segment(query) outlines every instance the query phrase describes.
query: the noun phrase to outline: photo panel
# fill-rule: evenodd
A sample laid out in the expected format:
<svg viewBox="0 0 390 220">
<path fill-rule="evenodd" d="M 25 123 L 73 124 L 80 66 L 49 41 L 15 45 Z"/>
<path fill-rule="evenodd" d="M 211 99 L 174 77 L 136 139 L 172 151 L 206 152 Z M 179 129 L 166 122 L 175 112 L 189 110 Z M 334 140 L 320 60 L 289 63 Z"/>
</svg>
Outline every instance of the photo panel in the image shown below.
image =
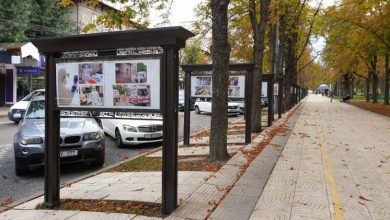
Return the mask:
<svg viewBox="0 0 390 220">
<path fill-rule="evenodd" d="M 204 85 L 202 86 L 195 86 L 195 96 L 211 96 L 211 91 L 212 93 L 211 86 L 205 85 Z"/>
<path fill-rule="evenodd" d="M 100 107 L 104 106 L 104 91 L 103 86 L 97 85 L 81 85 L 79 88 L 79 94 L 80 106 L 95 106 Z"/>
<path fill-rule="evenodd" d="M 144 84 L 140 85 L 140 84 L 121 85 L 117 84 L 112 86 L 113 102 L 112 101 L 113 106 L 143 106 L 150 107 L 152 102 L 151 97 L 151 92 L 150 85 Z"/>
<path fill-rule="evenodd" d="M 104 83 L 103 67 L 103 63 L 82 63 L 78 65 L 78 69 L 79 83 L 80 85 L 85 84 L 94 84 L 103 85 Z"/>
<path fill-rule="evenodd" d="M 128 62 L 124 63 L 116 63 L 115 66 L 115 83 L 119 84 L 142 83 L 146 83 L 147 81 L 147 66 L 146 64 L 142 62 L 132 63 Z"/>
<path fill-rule="evenodd" d="M 161 86 L 160 75 L 160 59 L 155 58 L 151 59 L 114 60 L 104 61 L 78 62 L 56 63 L 57 85 L 57 103 L 59 107 L 102 108 L 117 108 L 144 109 L 160 109 L 160 90 Z"/>
<path fill-rule="evenodd" d="M 231 97 L 241 97 L 241 91 L 239 86 L 228 86 L 228 96 Z"/>
<path fill-rule="evenodd" d="M 78 67 L 77 63 L 56 63 L 57 95 L 57 105 L 61 107 L 75 107 L 80 106 L 79 97 L 79 86 L 78 71 Z"/>
</svg>

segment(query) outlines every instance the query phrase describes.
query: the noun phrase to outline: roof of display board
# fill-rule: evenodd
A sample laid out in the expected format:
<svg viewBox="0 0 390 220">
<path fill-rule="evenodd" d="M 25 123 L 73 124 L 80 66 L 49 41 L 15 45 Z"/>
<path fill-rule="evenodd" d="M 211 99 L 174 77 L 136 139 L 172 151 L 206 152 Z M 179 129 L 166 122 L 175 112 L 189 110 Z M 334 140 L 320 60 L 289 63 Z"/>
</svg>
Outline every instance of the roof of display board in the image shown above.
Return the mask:
<svg viewBox="0 0 390 220">
<path fill-rule="evenodd" d="M 60 52 L 84 51 L 89 50 L 104 50 L 135 47 L 154 47 L 158 46 L 163 47 L 175 46 L 179 48 L 185 47 L 185 41 L 189 38 L 194 36 L 194 34 L 185 28 L 178 26 L 172 27 L 156 28 L 137 30 L 131 30 L 99 33 L 76 35 L 61 37 L 55 37 L 32 39 L 31 42 L 43 53 Z"/>
</svg>

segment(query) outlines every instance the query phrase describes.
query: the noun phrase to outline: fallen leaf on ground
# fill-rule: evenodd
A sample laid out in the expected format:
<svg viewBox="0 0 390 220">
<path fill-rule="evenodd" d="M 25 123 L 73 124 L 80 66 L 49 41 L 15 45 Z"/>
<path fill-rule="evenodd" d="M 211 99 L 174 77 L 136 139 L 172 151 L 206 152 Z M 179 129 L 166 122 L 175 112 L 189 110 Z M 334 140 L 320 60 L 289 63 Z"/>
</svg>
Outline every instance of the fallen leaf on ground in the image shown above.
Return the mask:
<svg viewBox="0 0 390 220">
<path fill-rule="evenodd" d="M 373 201 L 371 200 L 370 200 L 362 196 L 359 196 L 359 199 L 366 201 Z"/>
</svg>

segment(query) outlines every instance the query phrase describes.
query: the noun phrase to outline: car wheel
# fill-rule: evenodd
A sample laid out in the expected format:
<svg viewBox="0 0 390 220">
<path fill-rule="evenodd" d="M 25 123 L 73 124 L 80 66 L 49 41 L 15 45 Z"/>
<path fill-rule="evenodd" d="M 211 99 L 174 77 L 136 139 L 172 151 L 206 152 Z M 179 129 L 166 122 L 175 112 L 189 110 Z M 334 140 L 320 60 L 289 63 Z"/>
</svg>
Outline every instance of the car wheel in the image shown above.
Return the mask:
<svg viewBox="0 0 390 220">
<path fill-rule="evenodd" d="M 97 156 L 95 161 L 94 161 L 90 164 L 95 167 L 102 167 L 104 164 L 105 159 L 105 155 L 104 151 L 100 154 L 102 155 Z"/>
<path fill-rule="evenodd" d="M 28 170 L 29 171 L 28 167 L 25 166 L 17 162 L 15 162 L 15 173 L 17 176 L 21 176 L 27 174 Z"/>
<path fill-rule="evenodd" d="M 121 135 L 118 129 L 116 129 L 115 132 L 115 139 L 116 147 L 118 148 L 122 148 L 124 144 L 123 144 L 122 140 Z"/>
<path fill-rule="evenodd" d="M 198 106 L 195 106 L 195 112 L 196 114 L 200 114 L 200 110 Z"/>
</svg>

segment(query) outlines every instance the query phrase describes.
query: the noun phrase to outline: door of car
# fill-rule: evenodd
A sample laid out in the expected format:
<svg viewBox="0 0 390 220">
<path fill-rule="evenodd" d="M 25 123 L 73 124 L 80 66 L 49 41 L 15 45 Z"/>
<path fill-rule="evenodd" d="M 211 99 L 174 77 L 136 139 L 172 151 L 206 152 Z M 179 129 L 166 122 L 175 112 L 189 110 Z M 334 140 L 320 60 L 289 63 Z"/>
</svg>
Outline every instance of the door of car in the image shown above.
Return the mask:
<svg viewBox="0 0 390 220">
<path fill-rule="evenodd" d="M 108 134 L 113 137 L 115 137 L 115 120 L 117 119 L 102 119 L 101 121 L 103 126 L 103 130 Z"/>
</svg>

